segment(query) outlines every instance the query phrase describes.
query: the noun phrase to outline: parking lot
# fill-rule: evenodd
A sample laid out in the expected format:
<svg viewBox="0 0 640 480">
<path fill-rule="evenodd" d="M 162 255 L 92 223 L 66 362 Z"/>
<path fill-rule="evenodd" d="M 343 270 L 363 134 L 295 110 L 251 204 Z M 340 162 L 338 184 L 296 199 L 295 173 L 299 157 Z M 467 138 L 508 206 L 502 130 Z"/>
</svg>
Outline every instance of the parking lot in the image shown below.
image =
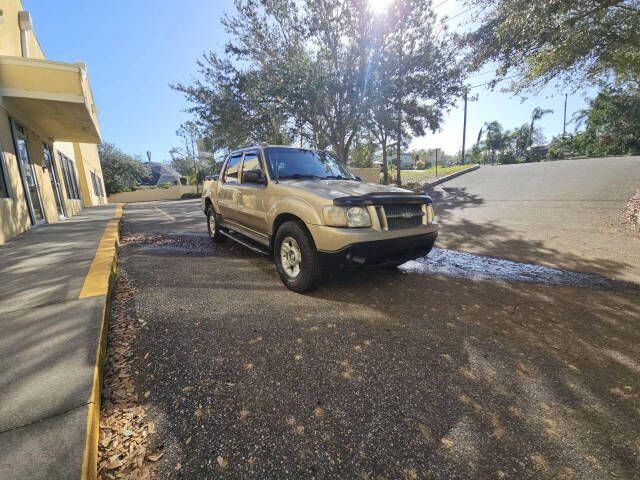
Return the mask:
<svg viewBox="0 0 640 480">
<path fill-rule="evenodd" d="M 164 456 L 157 464 L 158 477 L 191 478 L 243 477 L 262 478 L 607 478 L 633 478 L 640 467 L 640 308 L 638 287 L 594 276 L 542 268 L 522 279 L 499 275 L 502 268 L 533 268 L 479 257 L 493 274 L 462 276 L 454 269 L 429 268 L 429 256 L 420 267 L 336 275 L 318 289 L 302 296 L 283 288 L 272 261 L 232 242 L 211 244 L 198 200 L 127 205 L 124 210 L 123 235 L 119 268 L 134 281 L 136 289 L 130 315 L 146 321 L 135 350 L 135 383 L 150 418 L 155 422 Z M 455 252 L 435 250 L 432 255 L 454 265 L 459 259 Z"/>
</svg>

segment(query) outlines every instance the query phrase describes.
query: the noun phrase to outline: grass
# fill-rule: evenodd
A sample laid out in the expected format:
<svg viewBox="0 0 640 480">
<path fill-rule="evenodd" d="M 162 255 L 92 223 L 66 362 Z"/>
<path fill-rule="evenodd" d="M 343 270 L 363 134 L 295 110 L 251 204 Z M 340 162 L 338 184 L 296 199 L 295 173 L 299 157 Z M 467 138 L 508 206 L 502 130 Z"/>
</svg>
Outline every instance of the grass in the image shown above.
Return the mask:
<svg viewBox="0 0 640 480">
<path fill-rule="evenodd" d="M 456 172 L 473 166 L 475 165 L 457 165 L 459 166 L 442 167 L 438 166 L 436 178 L 436 171 L 435 167 L 422 170 L 401 170 L 401 179 L 403 184 L 418 184 Z M 390 172 L 390 178 L 395 179 L 395 171 Z"/>
</svg>

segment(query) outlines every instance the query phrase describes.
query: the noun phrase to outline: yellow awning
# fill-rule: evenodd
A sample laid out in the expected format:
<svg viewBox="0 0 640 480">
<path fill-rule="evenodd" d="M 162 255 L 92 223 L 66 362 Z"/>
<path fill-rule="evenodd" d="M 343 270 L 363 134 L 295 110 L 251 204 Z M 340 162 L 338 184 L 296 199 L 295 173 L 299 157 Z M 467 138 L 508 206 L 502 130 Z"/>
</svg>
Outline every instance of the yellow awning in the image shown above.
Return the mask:
<svg viewBox="0 0 640 480">
<path fill-rule="evenodd" d="M 81 63 L 70 64 L 30 58 L 0 56 L 0 94 L 7 109 L 29 122 L 45 138 L 60 141 L 97 144 L 102 142 L 100 134 L 96 108 L 94 104 L 85 65 Z"/>
</svg>

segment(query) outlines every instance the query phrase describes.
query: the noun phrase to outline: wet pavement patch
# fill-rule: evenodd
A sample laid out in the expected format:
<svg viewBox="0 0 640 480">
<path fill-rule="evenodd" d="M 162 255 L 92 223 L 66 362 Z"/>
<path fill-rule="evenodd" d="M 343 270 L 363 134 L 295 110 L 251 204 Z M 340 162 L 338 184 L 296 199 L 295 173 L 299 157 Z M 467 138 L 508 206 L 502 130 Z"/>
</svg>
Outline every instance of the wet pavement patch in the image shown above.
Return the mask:
<svg viewBox="0 0 640 480">
<path fill-rule="evenodd" d="M 606 288 L 629 287 L 629 283 L 614 280 L 598 275 L 557 269 L 544 266 L 531 264 L 438 248 L 434 248 L 427 257 L 423 257 L 403 264 L 400 268 L 404 273 L 438 274 L 448 277 L 475 280 L 482 280 L 504 282 L 522 282 L 587 287 L 602 287 Z"/>
</svg>

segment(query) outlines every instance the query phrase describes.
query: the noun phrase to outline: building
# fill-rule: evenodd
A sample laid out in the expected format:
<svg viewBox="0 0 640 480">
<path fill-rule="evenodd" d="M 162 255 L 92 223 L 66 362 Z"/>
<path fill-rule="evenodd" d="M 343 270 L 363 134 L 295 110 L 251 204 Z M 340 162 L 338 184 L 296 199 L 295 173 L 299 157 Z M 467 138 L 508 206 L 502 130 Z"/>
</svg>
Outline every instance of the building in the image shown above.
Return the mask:
<svg viewBox="0 0 640 480">
<path fill-rule="evenodd" d="M 400 153 L 401 161 L 401 169 L 413 169 L 415 166 L 416 155 L 413 153 Z M 382 152 L 379 152 L 374 155 L 373 160 L 373 164 L 376 166 L 381 166 L 383 161 Z M 387 159 L 389 166 L 395 165 L 396 161 L 396 157 L 395 153 L 391 154 L 387 152 Z"/>
<path fill-rule="evenodd" d="M 85 206 L 107 203 L 97 146 L 101 141 L 97 112 L 89 83 L 86 66 L 82 63 L 63 63 L 46 59 L 33 31 L 31 15 L 23 9 L 21 0 L 3 0 L 0 5 L 0 245 L 35 225 L 54 223 L 77 214 Z"/>
<path fill-rule="evenodd" d="M 173 185 L 179 185 L 181 184 L 180 180 L 181 176 L 178 172 L 171 167 L 165 164 L 157 162 L 148 162 L 145 164 L 148 168 L 150 173 L 149 176 L 140 180 L 140 185 L 145 186 L 159 186 L 166 183 Z"/>
</svg>

